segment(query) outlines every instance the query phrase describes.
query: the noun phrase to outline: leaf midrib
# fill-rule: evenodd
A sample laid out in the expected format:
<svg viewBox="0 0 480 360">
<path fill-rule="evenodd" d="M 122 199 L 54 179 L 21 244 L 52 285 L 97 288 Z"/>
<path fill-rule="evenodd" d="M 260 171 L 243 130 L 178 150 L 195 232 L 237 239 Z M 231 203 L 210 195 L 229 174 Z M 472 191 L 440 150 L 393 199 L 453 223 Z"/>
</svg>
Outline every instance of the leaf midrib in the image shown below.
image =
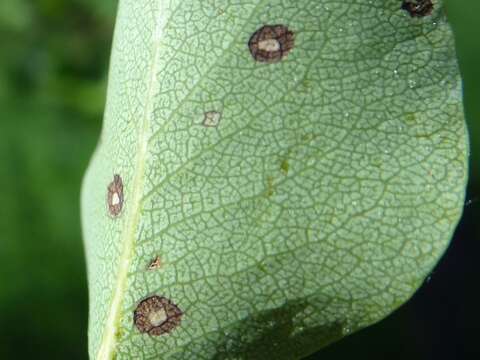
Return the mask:
<svg viewBox="0 0 480 360">
<path fill-rule="evenodd" d="M 115 352 L 116 338 L 117 329 L 121 320 L 121 314 L 123 299 L 127 283 L 128 271 L 134 248 L 135 240 L 135 234 L 140 218 L 140 209 L 144 199 L 142 195 L 144 190 L 145 167 L 147 158 L 149 141 L 152 139 L 148 137 L 154 110 L 153 104 L 156 76 L 159 64 L 159 52 L 163 31 L 168 24 L 168 20 L 164 15 L 162 20 L 162 0 L 160 0 L 158 21 L 154 35 L 154 52 L 152 66 L 148 73 L 149 81 L 145 111 L 141 128 L 139 133 L 138 150 L 135 162 L 137 165 L 134 171 L 134 180 L 131 186 L 132 192 L 132 197 L 129 201 L 132 205 L 129 210 L 120 242 L 123 246 L 121 256 L 119 260 L 119 266 L 116 284 L 114 287 L 114 293 L 99 349 L 96 359 L 101 360 L 108 360 L 112 359 Z M 262 0 L 256 4 L 251 12 L 252 14 L 267 0 Z M 235 44 L 238 36 L 232 40 L 231 44 Z"/>
<path fill-rule="evenodd" d="M 125 291 L 127 283 L 128 271 L 134 248 L 136 231 L 140 218 L 140 211 L 142 194 L 144 189 L 145 167 L 147 158 L 148 138 L 153 110 L 153 104 L 155 83 L 157 70 L 159 63 L 159 53 L 161 36 L 166 24 L 164 13 L 160 8 L 159 14 L 154 17 L 158 19 L 154 33 L 153 46 L 153 61 L 147 78 L 148 84 L 147 96 L 144 115 L 139 133 L 137 155 L 135 161 L 136 166 L 134 171 L 132 184 L 128 187 L 132 190 L 132 195 L 129 201 L 131 205 L 129 209 L 123 230 L 121 234 L 120 243 L 123 246 L 120 259 L 119 258 L 117 280 L 115 284 L 113 297 L 109 308 L 109 312 L 103 333 L 102 340 L 96 358 L 99 360 L 108 360 L 112 359 L 115 353 L 116 337 L 117 329 L 121 320 L 121 313 L 123 302 L 123 295 Z M 163 3 L 159 0 L 159 4 Z"/>
</svg>

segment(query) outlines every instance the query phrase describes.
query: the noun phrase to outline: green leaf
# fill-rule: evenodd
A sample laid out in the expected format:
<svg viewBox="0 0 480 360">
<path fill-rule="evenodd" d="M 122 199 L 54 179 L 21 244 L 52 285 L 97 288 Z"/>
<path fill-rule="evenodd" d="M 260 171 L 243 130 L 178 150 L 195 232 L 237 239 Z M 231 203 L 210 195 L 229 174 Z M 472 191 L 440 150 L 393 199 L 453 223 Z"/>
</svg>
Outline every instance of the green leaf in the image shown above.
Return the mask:
<svg viewBox="0 0 480 360">
<path fill-rule="evenodd" d="M 89 347 L 91 359 L 296 359 L 313 352 L 331 342 L 382 319 L 407 300 L 422 283 L 446 249 L 462 211 L 467 171 L 467 139 L 462 106 L 461 85 L 452 36 L 441 1 L 434 1 L 432 9 L 417 10 L 429 1 L 407 5 L 400 0 L 371 1 L 367 0 L 248 0 L 226 1 L 204 0 L 121 0 L 119 7 L 110 71 L 107 106 L 101 139 L 84 181 L 82 197 L 83 222 L 90 291 Z"/>
</svg>

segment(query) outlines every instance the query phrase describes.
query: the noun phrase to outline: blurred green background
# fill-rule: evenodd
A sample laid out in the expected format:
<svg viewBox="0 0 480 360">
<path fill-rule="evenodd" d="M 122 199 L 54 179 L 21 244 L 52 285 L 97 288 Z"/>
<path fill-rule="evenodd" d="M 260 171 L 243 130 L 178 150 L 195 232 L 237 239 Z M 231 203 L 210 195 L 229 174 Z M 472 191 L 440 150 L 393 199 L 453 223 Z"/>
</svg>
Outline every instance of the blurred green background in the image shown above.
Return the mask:
<svg viewBox="0 0 480 360">
<path fill-rule="evenodd" d="M 0 210 L 0 359 L 87 359 L 87 288 L 79 214 L 79 193 L 81 180 L 100 131 L 104 104 L 109 57 L 117 0 L 0 0 L 0 7 Z M 449 251 L 429 280 L 409 303 L 383 322 L 350 337 L 311 357 L 317 359 L 367 358 L 372 359 L 480 359 L 475 337 L 480 333 L 480 317 L 477 308 L 479 272 L 476 263 L 480 248 L 478 219 L 480 214 L 480 27 L 480 0 L 449 0 L 447 4 L 448 15 L 454 28 L 461 69 L 464 79 L 466 112 L 472 141 L 471 178 L 465 213 Z"/>
</svg>

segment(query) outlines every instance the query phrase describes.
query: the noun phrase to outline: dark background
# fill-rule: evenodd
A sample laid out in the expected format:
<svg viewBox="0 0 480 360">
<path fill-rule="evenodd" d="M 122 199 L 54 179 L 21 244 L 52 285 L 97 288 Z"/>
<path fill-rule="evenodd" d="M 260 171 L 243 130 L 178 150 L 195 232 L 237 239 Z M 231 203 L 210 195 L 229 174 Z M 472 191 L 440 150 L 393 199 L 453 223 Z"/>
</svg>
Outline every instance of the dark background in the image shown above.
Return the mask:
<svg viewBox="0 0 480 360">
<path fill-rule="evenodd" d="M 0 307 L 0 359 L 87 359 L 87 287 L 79 218 L 79 192 L 81 179 L 99 134 L 104 106 L 108 64 L 116 6 L 116 0 L 0 0 Z M 309 359 L 480 359 L 479 279 L 480 167 L 480 23 L 480 0 L 449 0 L 447 10 L 455 32 L 465 90 L 465 103 L 472 143 L 471 176 L 464 216 L 447 253 L 432 275 L 411 301 L 385 320 L 323 350 Z"/>
</svg>

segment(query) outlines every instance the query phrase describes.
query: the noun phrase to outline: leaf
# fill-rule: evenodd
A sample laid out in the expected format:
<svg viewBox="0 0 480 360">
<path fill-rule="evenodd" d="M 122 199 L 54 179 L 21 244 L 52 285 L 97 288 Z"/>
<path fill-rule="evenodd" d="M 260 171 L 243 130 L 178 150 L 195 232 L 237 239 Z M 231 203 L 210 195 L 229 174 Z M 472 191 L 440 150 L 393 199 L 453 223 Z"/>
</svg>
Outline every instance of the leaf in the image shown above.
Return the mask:
<svg viewBox="0 0 480 360">
<path fill-rule="evenodd" d="M 91 359 L 296 359 L 316 351 L 327 344 L 382 319 L 407 300 L 422 283 L 445 251 L 462 211 L 467 171 L 467 139 L 461 99 L 461 83 L 455 57 L 453 38 L 440 0 L 421 12 L 399 0 L 374 1 L 252 0 L 225 1 L 157 0 L 120 0 L 111 64 L 104 127 L 100 142 L 86 175 L 82 195 L 83 222 L 90 291 L 89 347 Z"/>
</svg>

